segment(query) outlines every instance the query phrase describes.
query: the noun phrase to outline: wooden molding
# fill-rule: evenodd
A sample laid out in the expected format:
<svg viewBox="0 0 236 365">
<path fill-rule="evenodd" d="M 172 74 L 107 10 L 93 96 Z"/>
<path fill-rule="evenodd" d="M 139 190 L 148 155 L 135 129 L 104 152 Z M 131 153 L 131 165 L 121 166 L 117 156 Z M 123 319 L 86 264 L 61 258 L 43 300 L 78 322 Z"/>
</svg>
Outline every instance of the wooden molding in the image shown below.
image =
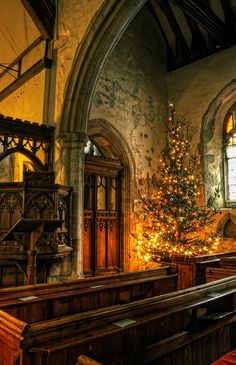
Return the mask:
<svg viewBox="0 0 236 365">
<path fill-rule="evenodd" d="M 0 101 L 4 100 L 4 99 L 16 90 L 33 77 L 39 73 L 44 69 L 47 68 L 51 68 L 52 62 L 53 61 L 45 57 L 38 61 L 26 71 L 18 78 L 14 81 L 8 86 L 0 92 Z"/>
</svg>

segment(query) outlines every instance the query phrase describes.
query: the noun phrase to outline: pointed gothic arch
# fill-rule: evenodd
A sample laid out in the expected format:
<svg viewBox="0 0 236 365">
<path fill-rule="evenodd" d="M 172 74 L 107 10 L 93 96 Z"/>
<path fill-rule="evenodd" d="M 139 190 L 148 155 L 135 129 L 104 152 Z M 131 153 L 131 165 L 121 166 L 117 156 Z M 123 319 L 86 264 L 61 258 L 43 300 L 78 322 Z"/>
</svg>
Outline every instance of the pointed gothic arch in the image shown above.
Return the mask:
<svg viewBox="0 0 236 365">
<path fill-rule="evenodd" d="M 129 240 L 130 228 L 131 202 L 131 184 L 135 183 L 134 177 L 135 175 L 135 163 L 129 147 L 124 139 L 117 129 L 112 126 L 109 122 L 103 119 L 94 119 L 89 121 L 88 128 L 88 134 L 89 138 L 101 151 L 106 158 L 111 159 L 115 157 L 121 164 L 122 168 L 121 201 L 121 212 L 120 223 L 122 227 L 120 241 L 121 245 L 120 250 L 120 258 L 121 270 L 128 269 L 129 267 L 129 256 L 130 244 Z"/>
<path fill-rule="evenodd" d="M 81 275 L 83 263 L 83 196 L 84 162 L 83 149 L 87 139 L 87 133 L 90 109 L 96 85 L 103 67 L 108 58 L 129 25 L 135 16 L 143 6 L 147 0 L 115 0 L 105 2 L 97 13 L 95 18 L 83 40 L 78 47 L 71 72 L 68 79 L 63 108 L 61 122 L 59 129 L 59 138 L 62 153 L 61 160 L 61 168 L 63 172 L 64 179 L 63 183 L 73 186 L 74 191 L 73 218 L 72 223 L 74 256 L 72 260 L 72 270 L 71 274 L 76 276 Z"/>
<path fill-rule="evenodd" d="M 236 100 L 236 79 L 234 79 L 222 88 L 209 104 L 207 109 L 202 118 L 201 139 L 200 143 L 201 147 L 201 153 L 204 169 L 205 191 L 206 199 L 213 194 L 215 188 L 219 188 L 221 196 L 218 202 L 219 207 L 225 206 L 224 191 L 224 181 L 223 158 L 223 125 L 228 112 Z"/>
<path fill-rule="evenodd" d="M 93 22 L 89 28 L 82 42 L 82 46 L 79 45 L 75 56 L 74 64 L 68 80 L 61 121 L 60 133 L 86 133 L 89 116 L 89 112 L 96 84 L 102 69 L 105 63 L 125 31 L 135 16 L 143 6 L 147 0 L 116 0 L 105 2 L 97 14 Z"/>
</svg>

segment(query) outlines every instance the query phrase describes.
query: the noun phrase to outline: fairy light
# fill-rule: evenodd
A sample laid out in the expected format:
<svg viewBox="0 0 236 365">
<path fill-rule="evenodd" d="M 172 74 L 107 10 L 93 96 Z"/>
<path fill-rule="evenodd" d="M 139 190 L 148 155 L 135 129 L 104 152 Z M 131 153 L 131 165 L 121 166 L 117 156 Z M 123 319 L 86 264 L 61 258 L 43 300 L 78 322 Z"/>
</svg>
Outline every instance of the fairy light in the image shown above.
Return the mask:
<svg viewBox="0 0 236 365">
<path fill-rule="evenodd" d="M 153 193 L 156 198 L 149 197 L 143 199 L 145 206 L 141 230 L 135 233 L 137 240 L 136 250 L 139 257 L 145 261 L 151 260 L 156 261 L 178 254 L 188 257 L 214 252 L 219 248 L 220 240 L 216 233 L 212 233 L 207 236 L 209 237 L 201 238 L 201 230 L 210 225 L 210 219 L 215 214 L 214 210 L 204 206 L 198 206 L 196 200 L 202 194 L 198 191 L 203 179 L 195 174 L 195 169 L 198 164 L 197 158 L 191 154 L 190 138 L 185 132 L 185 126 L 183 121 L 175 120 L 174 116 L 175 112 L 173 103 L 169 103 L 170 110 L 168 119 L 167 140 L 166 145 L 161 152 L 161 158 L 159 159 L 160 169 L 160 184 L 156 186 Z"/>
</svg>

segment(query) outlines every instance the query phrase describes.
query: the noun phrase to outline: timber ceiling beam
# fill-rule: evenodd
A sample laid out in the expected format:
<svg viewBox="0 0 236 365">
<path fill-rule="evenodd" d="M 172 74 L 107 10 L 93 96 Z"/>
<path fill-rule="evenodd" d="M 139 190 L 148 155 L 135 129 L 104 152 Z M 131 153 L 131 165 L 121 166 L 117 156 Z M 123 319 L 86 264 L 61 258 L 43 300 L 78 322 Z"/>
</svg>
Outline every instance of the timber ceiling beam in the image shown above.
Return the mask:
<svg viewBox="0 0 236 365">
<path fill-rule="evenodd" d="M 190 58 L 190 52 L 188 48 L 188 46 L 179 26 L 169 4 L 170 3 L 165 1 L 167 0 L 158 0 L 157 2 L 164 13 L 169 23 L 172 30 L 175 35 L 176 41 L 176 58 L 177 64 L 184 64 L 188 62 Z"/>
<path fill-rule="evenodd" d="M 176 66 L 176 59 L 171 47 L 166 36 L 165 32 L 162 27 L 159 21 L 157 5 L 154 1 L 151 0 L 148 4 L 148 7 L 151 13 L 154 17 L 158 25 L 164 40 L 167 48 L 167 70 L 169 71 L 175 68 Z"/>
<path fill-rule="evenodd" d="M 192 0 L 170 0 L 174 3 L 199 24 L 215 38 L 216 38 L 221 45 L 225 47 L 231 46 L 235 41 L 235 37 L 228 30 L 224 23 L 215 15 L 211 9 L 207 9 L 198 3 Z"/>
<path fill-rule="evenodd" d="M 225 20 L 225 24 L 227 28 L 232 30 L 233 28 L 235 35 L 235 19 L 232 7 L 231 6 L 229 0 L 220 0 L 221 5 L 224 12 Z"/>
<path fill-rule="evenodd" d="M 25 8 L 33 20 L 38 29 L 45 39 L 52 39 L 54 35 L 54 28 L 56 13 L 56 7 L 54 1 L 55 0 L 21 0 L 22 3 Z"/>
<path fill-rule="evenodd" d="M 208 54 L 208 49 L 206 44 L 204 40 L 198 25 L 191 17 L 186 14 L 185 13 L 185 17 L 192 34 L 191 53 L 191 58 L 195 59 L 200 57 L 205 56 Z"/>
</svg>

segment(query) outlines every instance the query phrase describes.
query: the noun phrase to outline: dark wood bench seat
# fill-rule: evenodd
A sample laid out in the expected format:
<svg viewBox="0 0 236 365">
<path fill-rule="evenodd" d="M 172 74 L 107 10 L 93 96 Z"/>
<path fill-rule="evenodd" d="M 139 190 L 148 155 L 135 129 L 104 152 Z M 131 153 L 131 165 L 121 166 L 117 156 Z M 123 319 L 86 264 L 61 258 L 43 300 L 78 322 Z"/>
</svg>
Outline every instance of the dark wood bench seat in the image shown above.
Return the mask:
<svg viewBox="0 0 236 365">
<path fill-rule="evenodd" d="M 228 257 L 223 257 L 220 259 L 220 263 L 219 267 L 207 267 L 206 270 L 206 282 L 209 282 L 221 279 L 227 277 L 236 275 L 236 256 L 230 256 Z"/>
<path fill-rule="evenodd" d="M 175 264 L 177 266 L 178 274 L 178 289 L 183 289 L 206 283 L 206 278 L 205 273 L 207 267 L 220 267 L 223 260 L 226 261 L 232 257 L 236 257 L 236 251 L 230 252 L 217 253 L 205 255 L 186 257 L 184 255 L 180 255 L 172 256 L 172 264 Z"/>
<path fill-rule="evenodd" d="M 150 271 L 146 277 L 141 273 L 132 274 L 130 280 L 123 280 L 122 275 L 119 282 L 117 277 L 113 283 L 110 278 L 106 283 L 105 278 L 95 281 L 96 285 L 94 285 L 94 281 L 76 282 L 69 282 L 59 286 L 52 285 L 40 287 L 23 289 L 15 293 L 8 290 L 6 294 L 0 296 L 0 308 L 10 314 L 26 322 L 31 323 L 52 318 L 63 315 L 77 313 L 87 310 L 99 308 L 120 303 L 129 302 L 134 300 L 158 295 L 177 290 L 177 274 L 163 275 L 169 271 L 166 267 L 165 270 L 160 270 L 154 271 L 154 276 L 149 276 Z"/>
<path fill-rule="evenodd" d="M 221 259 L 220 266 L 223 268 L 231 268 L 236 270 L 236 254 L 235 256 L 227 257 L 225 257 Z"/>
<path fill-rule="evenodd" d="M 140 271 L 128 272 L 106 276 L 89 277 L 85 278 L 62 280 L 56 282 L 21 286 L 5 288 L 0 289 L 0 302 L 3 295 L 4 299 L 8 293 L 12 297 L 24 296 L 29 295 L 37 295 L 37 292 L 40 292 L 40 294 L 47 293 L 49 294 L 56 291 L 56 290 L 60 291 L 62 289 L 63 291 L 70 290 L 75 288 L 86 287 L 96 285 L 101 285 L 111 283 L 120 282 L 133 279 L 140 278 L 145 278 L 157 276 L 167 275 L 172 273 L 176 273 L 176 270 L 168 265 L 164 265 L 155 269 L 145 270 Z"/>
<path fill-rule="evenodd" d="M 59 314 L 46 320 L 35 321 L 31 323 L 13 317 L 4 311 L 0 310 L 0 358 L 12 352 L 19 354 L 19 363 L 26 365 L 75 365 L 79 356 L 83 354 L 105 365 L 132 364 L 144 364 L 153 365 L 157 363 L 181 365 L 187 363 L 186 354 L 193 358 L 199 359 L 190 365 L 208 365 L 222 354 L 231 351 L 233 344 L 233 340 L 236 336 L 236 276 L 214 282 L 183 290 L 121 304 L 110 305 L 95 309 Z M 7 360 L 0 365 L 11 365 L 16 364 Z M 31 314 L 25 309 L 27 315 L 31 318 Z M 223 335 L 224 341 L 220 344 Z"/>
<path fill-rule="evenodd" d="M 216 268 L 211 267 L 206 269 L 206 282 L 210 282 L 224 278 L 236 275 L 236 267 L 235 269 L 222 267 Z"/>
<path fill-rule="evenodd" d="M 215 337 L 219 331 L 228 333 L 224 351 L 228 351 L 230 346 L 229 335 L 229 326 L 236 323 L 235 305 L 232 300 L 236 293 L 236 277 L 221 280 L 216 283 L 211 283 L 178 292 L 171 293 L 126 304 L 117 305 L 53 319 L 31 324 L 26 341 L 30 346 L 30 355 L 34 360 L 33 364 L 43 364 L 42 359 L 47 359 L 49 365 L 57 360 L 57 365 L 73 365 L 73 352 L 78 357 L 79 353 L 87 355 L 105 364 L 113 363 L 115 358 L 119 358 L 124 364 L 133 363 L 145 364 L 168 355 L 170 351 L 176 351 L 185 346 L 191 346 L 195 341 L 198 345 L 202 338 L 209 336 Z M 126 320 L 128 325 L 123 327 L 116 324 Z M 58 357 L 58 353 L 64 353 L 64 359 Z M 212 360 L 218 356 L 217 348 L 214 355 Z M 90 354 L 88 349 L 93 349 L 94 353 Z M 131 357 L 133 362 L 129 362 Z"/>
</svg>

